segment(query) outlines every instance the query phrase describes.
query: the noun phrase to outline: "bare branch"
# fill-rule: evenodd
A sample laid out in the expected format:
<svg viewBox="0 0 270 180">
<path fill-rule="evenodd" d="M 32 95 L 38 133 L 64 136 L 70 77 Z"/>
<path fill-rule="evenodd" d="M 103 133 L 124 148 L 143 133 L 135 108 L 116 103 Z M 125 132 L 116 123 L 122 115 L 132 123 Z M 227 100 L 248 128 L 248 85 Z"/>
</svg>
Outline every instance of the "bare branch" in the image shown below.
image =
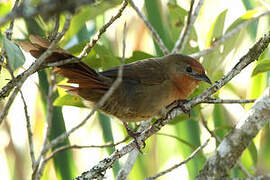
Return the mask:
<svg viewBox="0 0 270 180">
<path fill-rule="evenodd" d="M 215 104 L 240 104 L 249 103 L 253 103 L 257 100 L 255 99 L 236 99 L 238 100 L 230 99 L 218 99 L 208 98 L 201 102 L 202 103 Z"/>
<path fill-rule="evenodd" d="M 157 178 L 170 172 L 184 164 L 185 164 L 195 157 L 208 143 L 210 139 L 208 139 L 203 145 L 199 146 L 196 150 L 191 153 L 193 154 L 189 154 L 191 155 L 183 161 L 159 173 L 154 176 L 152 176 L 145 179 L 147 180 L 152 180 L 157 179 Z"/>
<path fill-rule="evenodd" d="M 165 55 L 169 54 L 169 52 L 164 43 L 157 32 L 152 26 L 145 16 L 142 13 L 138 8 L 139 7 L 136 7 L 133 1 L 134 0 L 129 0 L 129 2 L 132 7 L 136 12 L 141 19 L 142 19 L 144 23 L 151 33 L 156 42 L 162 51 Z"/>
<path fill-rule="evenodd" d="M 207 160 L 206 164 L 203 169 L 197 177 L 198 180 L 203 179 L 215 179 L 226 178 L 228 175 L 228 171 L 234 166 L 244 150 L 247 148 L 250 142 L 265 125 L 269 122 L 270 116 L 270 90 L 268 87 L 259 99 L 258 98 L 252 108 L 245 114 L 245 116 L 240 119 L 235 127 L 222 141 L 218 147 L 214 155 Z"/>
<path fill-rule="evenodd" d="M 197 7 L 195 9 L 194 13 L 191 11 L 193 11 L 193 7 L 195 0 L 192 0 L 191 2 L 190 9 L 188 15 L 187 23 L 186 24 L 179 36 L 179 37 L 172 51 L 172 53 L 176 53 L 177 51 L 182 52 L 184 48 L 189 37 L 189 35 L 192 30 L 193 25 L 198 15 L 200 9 L 203 4 L 203 1 L 205 0 L 199 0 Z"/>
<path fill-rule="evenodd" d="M 242 29 L 246 27 L 253 22 L 258 20 L 258 19 L 262 17 L 270 14 L 270 11 L 265 11 L 267 12 L 262 13 L 259 15 L 244 22 L 238 25 L 233 29 L 227 33 L 219 39 L 212 44 L 211 47 L 210 47 L 206 49 L 196 53 L 190 54 L 190 56 L 194 58 L 198 58 L 203 56 L 212 52 L 222 44 L 228 39 L 237 33 Z"/>
</svg>

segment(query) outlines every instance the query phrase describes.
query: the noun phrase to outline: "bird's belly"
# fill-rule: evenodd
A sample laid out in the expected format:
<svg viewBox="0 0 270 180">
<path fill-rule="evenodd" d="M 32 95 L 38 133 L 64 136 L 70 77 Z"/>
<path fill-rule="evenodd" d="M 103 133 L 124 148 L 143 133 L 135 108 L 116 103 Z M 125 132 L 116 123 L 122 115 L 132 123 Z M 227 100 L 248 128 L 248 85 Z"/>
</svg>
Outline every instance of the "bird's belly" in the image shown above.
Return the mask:
<svg viewBox="0 0 270 180">
<path fill-rule="evenodd" d="M 176 99 L 168 93 L 171 89 L 165 89 L 164 87 L 168 88 L 170 86 L 157 86 L 153 85 L 155 86 L 150 86 L 146 88 L 145 85 L 143 88 L 131 89 L 129 86 L 129 89 L 123 88 L 117 89 L 114 93 L 106 102 L 100 109 L 106 113 L 112 115 L 125 122 L 133 122 L 145 120 L 155 116 L 160 115 L 161 110 L 165 108 L 165 107 Z"/>
</svg>

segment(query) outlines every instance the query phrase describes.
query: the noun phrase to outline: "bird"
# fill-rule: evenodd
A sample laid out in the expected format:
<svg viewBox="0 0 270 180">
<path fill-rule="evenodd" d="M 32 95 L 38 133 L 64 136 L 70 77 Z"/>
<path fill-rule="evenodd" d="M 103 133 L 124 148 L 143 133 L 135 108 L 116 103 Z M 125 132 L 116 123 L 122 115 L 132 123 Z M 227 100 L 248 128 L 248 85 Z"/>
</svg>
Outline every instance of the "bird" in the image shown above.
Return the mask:
<svg viewBox="0 0 270 180">
<path fill-rule="evenodd" d="M 195 59 L 186 55 L 175 53 L 177 54 L 171 54 L 161 57 L 150 58 L 123 65 L 123 69 L 122 80 L 120 84 L 106 101 L 99 109 L 107 114 L 111 115 L 122 121 L 127 129 L 127 122 L 139 122 L 154 117 L 164 116 L 164 112 L 169 112 L 165 109 L 176 100 L 185 100 L 195 89 L 199 85 L 201 81 L 211 84 L 210 80 L 207 76 L 204 67 Z M 77 84 L 77 86 L 67 85 L 59 86 L 67 90 L 68 93 L 82 97 L 90 106 L 95 106 L 110 88 L 118 76 L 119 66 L 98 72 L 85 63 L 81 61 L 74 63 L 70 63 L 58 66 L 54 68 L 54 73 L 61 75 L 68 78 L 68 83 Z M 19 43 L 22 49 L 29 52 L 36 58 L 40 57 L 42 53 L 46 51 L 50 44 L 48 40 L 35 35 L 30 35 L 30 41 L 24 41 Z M 75 57 L 65 50 L 58 47 L 53 50 L 51 55 L 46 58 L 45 62 L 55 62 Z"/>
</svg>

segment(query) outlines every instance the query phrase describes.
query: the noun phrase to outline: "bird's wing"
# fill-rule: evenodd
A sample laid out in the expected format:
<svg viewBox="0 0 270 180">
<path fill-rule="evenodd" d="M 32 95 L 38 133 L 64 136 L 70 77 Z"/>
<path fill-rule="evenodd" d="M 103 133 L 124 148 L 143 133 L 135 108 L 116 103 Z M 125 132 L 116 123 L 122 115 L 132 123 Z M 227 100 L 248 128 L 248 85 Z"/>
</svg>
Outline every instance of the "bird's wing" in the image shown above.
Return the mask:
<svg viewBox="0 0 270 180">
<path fill-rule="evenodd" d="M 131 81 L 137 83 L 149 85 L 161 84 L 164 80 L 168 79 L 167 73 L 166 72 L 159 61 L 155 59 L 148 59 L 146 60 L 138 61 L 134 63 L 124 65 L 123 68 L 123 81 Z M 116 79 L 118 75 L 119 66 L 112 68 L 99 73 L 102 74 L 102 75 L 113 79 Z"/>
</svg>

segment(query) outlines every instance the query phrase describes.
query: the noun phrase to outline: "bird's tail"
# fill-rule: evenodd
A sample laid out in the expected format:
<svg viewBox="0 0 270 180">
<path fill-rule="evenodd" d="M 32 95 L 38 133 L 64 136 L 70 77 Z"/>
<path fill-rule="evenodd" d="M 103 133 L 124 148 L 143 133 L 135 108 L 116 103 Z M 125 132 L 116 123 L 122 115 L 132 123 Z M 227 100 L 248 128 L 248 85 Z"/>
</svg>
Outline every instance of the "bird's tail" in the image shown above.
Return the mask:
<svg viewBox="0 0 270 180">
<path fill-rule="evenodd" d="M 93 101 L 97 98 L 98 99 L 107 91 L 108 87 L 107 83 L 105 83 L 101 76 L 93 69 L 83 62 L 76 63 L 70 63 L 62 65 L 55 67 L 53 71 L 58 74 L 62 75 L 68 79 L 68 83 L 78 84 L 78 87 L 62 85 L 59 86 L 66 89 L 68 93 L 79 95 L 85 98 Z M 33 57 L 38 58 L 49 48 L 50 42 L 47 40 L 35 35 L 30 35 L 29 37 L 31 42 L 27 42 L 23 41 L 19 42 L 20 47 L 24 50 L 30 53 Z M 52 54 L 45 59 L 45 62 L 56 62 L 61 61 L 67 59 L 74 58 L 74 56 L 68 52 L 58 47 L 53 50 Z"/>
</svg>

